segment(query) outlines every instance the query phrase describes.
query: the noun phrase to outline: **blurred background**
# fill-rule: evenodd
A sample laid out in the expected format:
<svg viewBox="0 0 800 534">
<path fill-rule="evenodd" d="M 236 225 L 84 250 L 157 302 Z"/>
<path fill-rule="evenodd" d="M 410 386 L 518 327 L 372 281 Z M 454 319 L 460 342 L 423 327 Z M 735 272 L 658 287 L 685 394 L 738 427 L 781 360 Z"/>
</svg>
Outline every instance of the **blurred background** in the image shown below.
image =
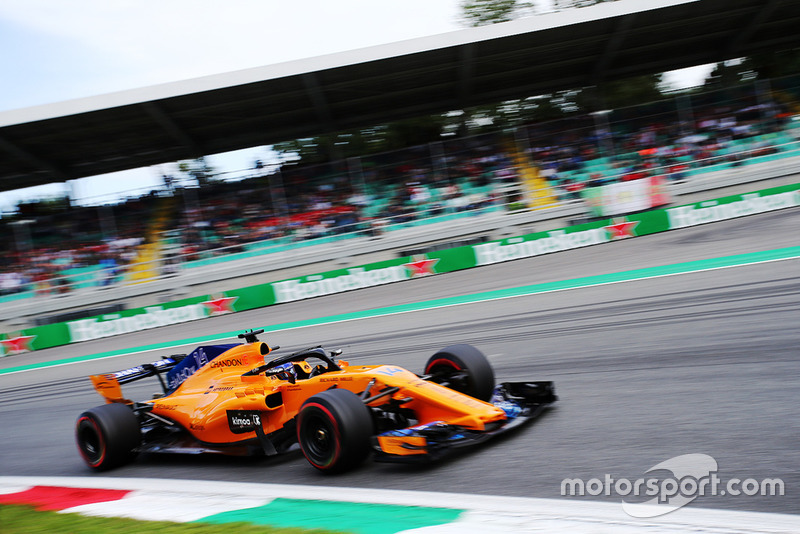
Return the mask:
<svg viewBox="0 0 800 534">
<path fill-rule="evenodd" d="M 371 21 L 414 14 L 414 6 L 373 14 L 374 7 L 344 3 L 336 16 L 352 33 L 334 24 L 321 24 L 327 10 L 317 3 L 309 16 L 266 10 L 258 27 L 275 29 L 259 33 L 233 9 L 200 17 L 205 25 L 216 14 L 220 34 L 241 33 L 290 39 L 276 30 L 275 17 L 286 17 L 295 36 L 282 51 L 268 54 L 276 62 L 316 52 L 297 31 L 360 35 L 359 39 L 330 38 L 329 51 L 461 28 L 450 35 L 501 28 L 513 38 L 525 23 L 535 50 L 537 33 L 555 25 L 569 44 L 570 28 L 592 18 L 617 17 L 600 66 L 609 69 L 593 85 L 568 87 L 569 78 L 559 79 L 551 91 L 457 109 L 444 108 L 439 112 L 365 124 L 223 153 L 170 161 L 115 173 L 61 180 L 38 169 L 30 178 L 47 185 L 28 188 L 25 174 L 8 175 L 0 198 L 2 240 L 0 244 L 0 303 L 61 297 L 176 277 L 227 261 L 270 263 L 275 258 L 309 247 L 322 247 L 323 255 L 363 239 L 388 242 L 393 235 L 414 235 L 419 247 L 444 240 L 497 237 L 509 228 L 542 221 L 551 228 L 631 212 L 631 195 L 638 210 L 679 203 L 695 184 L 722 180 L 746 168 L 753 181 L 784 175 L 785 164 L 800 154 L 800 54 L 794 42 L 762 45 L 755 54 L 735 58 L 712 52 L 725 60 L 625 78 L 612 68 L 641 17 L 633 18 L 634 3 L 591 1 L 515 2 L 444 2 L 409 33 L 377 36 Z M 53 28 L 56 14 L 86 35 L 88 21 L 104 27 L 93 37 L 117 44 L 119 58 L 133 57 L 152 66 L 147 81 L 168 82 L 177 74 L 205 74 L 183 53 L 202 54 L 206 45 L 184 43 L 165 55 L 186 69 L 166 75 L 161 60 L 143 56 L 152 46 L 139 33 L 134 43 L 128 30 L 109 36 L 126 11 L 91 12 L 92 1 L 69 13 L 53 3 L 33 1 L 29 7 L 4 6 L 5 40 L 49 36 L 46 42 L 10 61 L 11 73 L 24 81 L 30 58 L 64 54 L 54 46 L 73 33 Z M 84 97 L 77 81 L 89 73 L 93 88 L 117 89 L 131 77 L 116 78 L 91 71 L 91 53 L 74 53 L 69 59 L 83 58 L 66 88 L 52 82 L 48 92 L 26 90 L 23 82 L 4 99 L 5 106 L 48 102 L 61 96 Z M 10 158 L 37 160 L 23 141 L 14 143 L 15 128 L 32 124 L 4 122 L 2 137 Z M 774 8 L 757 12 L 760 20 L 733 37 L 735 44 L 768 34 L 767 17 L 779 18 Z M 230 53 L 209 54 L 210 67 L 247 67 L 264 58 L 262 51 L 230 63 Z M 466 221 L 492 221 L 492 231 L 478 236 L 459 228 Z M 161 14 L 175 18 L 186 5 L 169 1 Z M 185 41 L 185 26 L 194 32 L 205 27 L 180 24 L 171 33 Z M 743 21 L 747 6 L 729 7 Z M 181 130 L 180 118 L 167 117 L 174 129 Z M 137 13 L 130 22 L 136 28 L 145 12 Z M 252 52 L 257 42 L 244 40 Z M 95 42 L 84 36 L 83 48 Z M 256 9 L 251 3 L 233 7 Z"/>
</svg>

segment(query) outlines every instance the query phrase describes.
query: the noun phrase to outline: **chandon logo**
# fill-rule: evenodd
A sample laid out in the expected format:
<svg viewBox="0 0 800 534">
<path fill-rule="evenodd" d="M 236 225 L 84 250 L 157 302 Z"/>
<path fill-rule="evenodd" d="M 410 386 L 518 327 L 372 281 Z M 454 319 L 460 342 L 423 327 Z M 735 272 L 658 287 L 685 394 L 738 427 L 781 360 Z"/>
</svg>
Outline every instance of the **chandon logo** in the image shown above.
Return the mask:
<svg viewBox="0 0 800 534">
<path fill-rule="evenodd" d="M 243 365 L 242 360 L 237 358 L 230 358 L 232 359 L 218 360 L 213 360 L 210 365 L 211 368 L 230 367 L 239 366 Z"/>
</svg>

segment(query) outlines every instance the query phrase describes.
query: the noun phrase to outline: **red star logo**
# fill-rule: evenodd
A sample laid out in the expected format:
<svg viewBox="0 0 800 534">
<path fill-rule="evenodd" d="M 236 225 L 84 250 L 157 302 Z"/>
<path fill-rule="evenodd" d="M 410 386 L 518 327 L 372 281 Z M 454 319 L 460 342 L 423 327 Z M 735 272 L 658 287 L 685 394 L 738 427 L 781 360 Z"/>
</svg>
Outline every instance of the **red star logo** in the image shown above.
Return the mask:
<svg viewBox="0 0 800 534">
<path fill-rule="evenodd" d="M 212 296 L 212 300 L 201 302 L 209 311 L 211 316 L 235 312 L 236 311 L 233 307 L 234 302 L 239 299 L 236 297 L 225 297 L 213 298 Z"/>
<path fill-rule="evenodd" d="M 612 220 L 613 224 L 604 227 L 609 234 L 612 240 L 628 238 L 629 237 L 634 237 L 637 235 L 634 230 L 639 223 L 638 221 L 628 221 L 624 218 L 620 220 Z"/>
<path fill-rule="evenodd" d="M 20 336 L 13 338 L 9 338 L 4 340 L 0 340 L 0 344 L 3 348 L 4 355 L 10 355 L 23 353 L 32 351 L 31 343 L 37 336 Z"/>
<path fill-rule="evenodd" d="M 436 274 L 435 265 L 441 260 L 437 259 L 428 259 L 423 255 L 421 256 L 412 257 L 412 262 L 402 265 L 411 272 L 411 278 Z"/>
</svg>

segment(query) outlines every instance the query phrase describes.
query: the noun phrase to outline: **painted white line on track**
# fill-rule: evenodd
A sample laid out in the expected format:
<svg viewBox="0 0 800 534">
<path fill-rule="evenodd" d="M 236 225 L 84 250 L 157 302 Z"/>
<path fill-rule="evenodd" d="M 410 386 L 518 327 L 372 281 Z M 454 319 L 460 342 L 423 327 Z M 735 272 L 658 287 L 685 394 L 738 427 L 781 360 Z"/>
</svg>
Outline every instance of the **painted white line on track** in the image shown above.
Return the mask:
<svg viewBox="0 0 800 534">
<path fill-rule="evenodd" d="M 800 516 L 787 514 L 691 508 L 687 507 L 656 518 L 642 519 L 627 516 L 619 503 L 563 499 L 545 499 L 366 488 L 354 488 L 184 480 L 96 477 L 0 477 L 0 488 L 25 488 L 38 485 L 104 489 L 130 490 L 135 492 L 129 499 L 134 506 L 124 508 L 139 518 L 146 518 L 146 511 L 140 508 L 168 494 L 173 502 L 185 503 L 189 510 L 172 510 L 172 517 L 193 520 L 203 503 L 213 506 L 205 516 L 225 507 L 224 503 L 239 502 L 244 498 L 243 507 L 258 506 L 275 498 L 380 504 L 415 507 L 437 507 L 466 510 L 455 522 L 417 529 L 412 532 L 431 534 L 496 534 L 547 532 L 631 533 L 635 532 L 713 534 L 728 532 L 743 534 L 796 534 Z M 155 516 L 162 517 L 164 511 L 156 509 Z M 87 505 L 67 510 L 75 511 Z"/>
</svg>

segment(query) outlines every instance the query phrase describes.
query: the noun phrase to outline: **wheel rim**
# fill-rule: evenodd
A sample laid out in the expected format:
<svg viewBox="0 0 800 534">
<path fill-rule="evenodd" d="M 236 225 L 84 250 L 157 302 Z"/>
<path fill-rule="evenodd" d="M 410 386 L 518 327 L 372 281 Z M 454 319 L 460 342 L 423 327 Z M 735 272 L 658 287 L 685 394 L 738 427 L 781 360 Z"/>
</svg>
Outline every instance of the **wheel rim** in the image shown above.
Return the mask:
<svg viewBox="0 0 800 534">
<path fill-rule="evenodd" d="M 474 389 L 470 381 L 469 375 L 466 371 L 461 369 L 454 363 L 447 360 L 440 360 L 435 362 L 428 368 L 427 373 L 436 377 L 432 380 L 437 383 L 445 383 L 446 386 L 460 392 L 469 394 Z"/>
<path fill-rule="evenodd" d="M 339 446 L 336 426 L 333 422 L 324 412 L 320 412 L 316 410 L 311 411 L 305 415 L 302 426 L 302 434 L 301 439 L 304 453 L 313 464 L 323 468 L 328 466 L 333 463 L 338 453 Z"/>
<path fill-rule="evenodd" d="M 331 429 L 320 417 L 314 417 L 310 423 L 308 431 L 307 445 L 311 454 L 320 459 L 329 457 L 332 450 L 331 445 Z"/>
</svg>

